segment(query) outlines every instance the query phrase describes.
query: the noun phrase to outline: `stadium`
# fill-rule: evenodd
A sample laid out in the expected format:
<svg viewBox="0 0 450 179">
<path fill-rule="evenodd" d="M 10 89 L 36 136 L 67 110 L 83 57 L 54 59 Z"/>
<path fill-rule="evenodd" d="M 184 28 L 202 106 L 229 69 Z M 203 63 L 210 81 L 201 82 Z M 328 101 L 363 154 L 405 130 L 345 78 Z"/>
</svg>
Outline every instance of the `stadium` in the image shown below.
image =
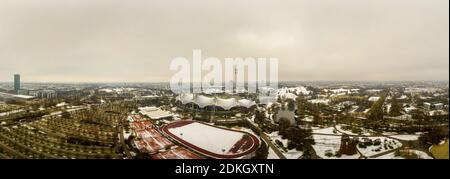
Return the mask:
<svg viewBox="0 0 450 179">
<path fill-rule="evenodd" d="M 253 157 L 260 144 L 259 139 L 250 133 L 217 127 L 206 123 L 195 121 L 178 121 L 166 125 L 161 130 L 168 136 L 185 147 L 207 158 L 222 159 L 244 159 Z"/>
<path fill-rule="evenodd" d="M 220 97 L 216 96 L 211 96 L 192 94 L 180 94 L 176 99 L 178 106 L 179 106 L 185 109 L 194 110 L 205 111 L 226 112 L 247 111 L 256 105 L 255 101 L 250 100 L 246 99 L 240 99 L 236 96 L 224 96 Z"/>
</svg>

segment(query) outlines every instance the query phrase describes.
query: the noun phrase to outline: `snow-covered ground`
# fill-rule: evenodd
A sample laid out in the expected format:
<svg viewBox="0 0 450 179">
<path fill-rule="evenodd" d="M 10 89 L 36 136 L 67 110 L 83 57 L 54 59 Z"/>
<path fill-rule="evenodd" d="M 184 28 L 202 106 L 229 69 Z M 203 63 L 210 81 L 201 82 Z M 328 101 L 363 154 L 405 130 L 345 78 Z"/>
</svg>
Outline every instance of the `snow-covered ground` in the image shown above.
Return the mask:
<svg viewBox="0 0 450 179">
<path fill-rule="evenodd" d="M 301 86 L 300 87 L 286 88 L 287 87 L 278 89 L 277 93 L 282 96 L 287 93 L 292 93 L 296 95 L 302 94 L 304 95 L 308 95 L 312 93 L 312 91 L 308 91 L 305 87 Z"/>
<path fill-rule="evenodd" d="M 382 153 L 388 151 L 396 149 L 401 147 L 403 145 L 399 141 L 391 139 L 384 137 L 367 137 L 371 140 L 374 141 L 378 139 L 381 141 L 381 144 L 377 146 L 373 145 L 365 147 L 367 148 L 361 148 L 358 144 L 358 149 L 364 156 L 368 157 Z M 360 143 L 364 140 L 360 138 Z M 393 148 L 389 148 L 390 145 Z"/>
<path fill-rule="evenodd" d="M 322 158 L 327 158 L 329 157 L 325 156 L 326 152 L 329 151 L 334 154 L 338 151 L 339 151 L 341 139 L 341 136 L 331 136 L 317 135 L 313 135 L 313 137 L 315 141 L 315 145 L 313 145 L 314 151 L 315 149 L 316 154 Z"/>
<path fill-rule="evenodd" d="M 384 131 L 383 130 L 382 135 L 388 136 L 399 135 L 397 132 L 392 132 Z"/>
<path fill-rule="evenodd" d="M 404 158 L 399 156 L 395 156 L 395 152 L 390 153 L 385 155 L 383 155 L 379 157 L 373 158 L 376 159 L 404 159 Z"/>
<path fill-rule="evenodd" d="M 399 156 L 395 156 L 395 152 L 394 152 L 387 154 L 373 159 L 404 159 L 403 157 Z M 426 153 L 421 151 L 415 150 L 410 150 L 410 152 L 414 152 L 417 156 L 418 155 L 420 159 L 434 159 L 431 157 Z"/>
<path fill-rule="evenodd" d="M 322 134 L 336 135 L 340 135 L 342 133 L 340 133 L 332 127 L 328 127 L 328 128 L 317 129 L 313 129 L 313 133 Z"/>
<path fill-rule="evenodd" d="M 341 133 L 334 128 L 332 127 L 327 127 L 329 128 L 317 129 L 313 129 L 313 133 L 317 134 L 312 136 L 313 137 L 315 141 L 315 145 L 313 145 L 313 147 L 317 155 L 322 158 L 327 159 L 357 159 L 361 156 L 358 154 L 350 156 L 346 155 L 342 155 L 339 157 L 333 156 L 329 157 L 325 155 L 328 153 L 332 153 L 334 155 L 339 151 L 341 143 Z M 339 135 L 337 136 L 326 136 L 328 135 Z M 316 135 L 318 134 L 326 134 L 324 135 Z"/>
<path fill-rule="evenodd" d="M 391 135 L 393 136 L 389 136 L 391 137 L 399 140 L 410 141 L 414 141 L 418 140 L 419 136 L 420 135 Z"/>
<path fill-rule="evenodd" d="M 219 154 L 226 154 L 238 141 L 242 139 L 244 133 L 231 131 L 209 126 L 201 123 L 193 123 L 180 127 L 174 128 L 170 128 L 169 131 L 174 135 L 194 145 L 204 149 L 211 152 Z"/>
<path fill-rule="evenodd" d="M 336 125 L 336 127 L 340 133 L 343 133 L 349 135 L 359 135 L 361 134 L 355 133 L 351 132 L 353 131 L 347 130 L 342 129 L 342 126 L 340 125 Z M 366 135 L 369 136 L 371 135 L 369 131 L 370 130 L 363 129 L 365 128 L 359 128 L 363 130 L 362 131 L 361 135 Z"/>
<path fill-rule="evenodd" d="M 298 151 L 294 149 L 293 150 L 283 151 L 285 150 L 279 147 L 278 146 L 275 141 L 278 140 L 282 143 L 284 147 L 287 147 L 288 143 L 288 140 L 286 139 L 282 139 L 282 137 L 277 133 L 279 132 L 272 132 L 274 133 L 266 134 L 270 139 L 271 139 L 273 144 L 278 147 L 279 151 L 288 159 L 297 159 L 303 155 L 303 153 L 302 151 Z M 272 154 L 276 156 L 277 158 L 276 154 Z M 269 152 L 270 155 L 270 150 Z M 271 150 L 273 149 L 269 149 Z"/>
<path fill-rule="evenodd" d="M 424 159 L 434 159 L 426 153 L 421 151 L 416 150 L 412 150 L 412 152 L 413 152 L 419 156 L 419 158 Z"/>
<path fill-rule="evenodd" d="M 341 142 L 341 136 L 333 136 L 317 135 L 313 135 L 313 137 L 315 141 L 315 145 L 313 145 L 313 147 L 315 151 L 318 156 L 324 159 L 357 159 L 361 156 L 358 154 L 350 156 L 346 155 L 341 155 L 340 157 L 332 156 L 330 157 L 326 156 L 326 153 L 331 153 L 334 155 L 339 151 Z"/>
<path fill-rule="evenodd" d="M 301 119 L 301 121 L 306 122 L 313 122 L 314 120 L 312 116 L 306 116 L 305 118 Z"/>
<path fill-rule="evenodd" d="M 286 147 L 287 147 L 288 141 L 288 139 L 282 139 L 282 136 L 278 134 L 278 130 L 277 132 L 273 132 L 269 134 L 266 134 L 272 141 L 275 145 L 278 145 L 274 142 L 277 140 L 280 140 L 278 141 L 282 142 L 283 146 Z M 281 148 L 280 150 L 282 152 L 283 152 Z"/>
<path fill-rule="evenodd" d="M 379 100 L 380 98 L 381 97 L 371 96 L 373 97 L 369 97 L 368 101 L 375 102 Z"/>
<path fill-rule="evenodd" d="M 326 105 L 331 101 L 328 99 L 311 99 L 313 100 L 308 100 L 308 102 L 315 104 L 317 104 L 321 103 L 322 104 L 326 104 Z"/>
<path fill-rule="evenodd" d="M 160 119 L 171 117 L 173 117 L 173 113 L 172 115 L 170 112 L 159 109 L 161 108 L 153 107 L 141 107 L 143 108 L 139 108 L 141 114 L 148 116 L 150 118 L 155 120 Z"/>
<path fill-rule="evenodd" d="M 22 112 L 26 110 L 20 109 L 19 110 L 15 110 L 7 112 L 0 113 L 0 116 L 5 116 L 10 115 L 16 113 Z"/>
<path fill-rule="evenodd" d="M 280 159 L 276 154 L 270 146 L 269 148 L 269 153 L 267 159 Z"/>
<path fill-rule="evenodd" d="M 244 127 L 233 127 L 232 129 L 234 130 L 246 132 L 255 135 L 253 136 L 258 136 L 254 131 L 248 128 Z"/>
<path fill-rule="evenodd" d="M 61 102 L 61 103 L 56 104 L 56 107 L 61 107 L 69 105 L 65 102 Z"/>
<path fill-rule="evenodd" d="M 287 151 L 289 152 L 283 152 L 283 155 L 288 159 L 299 159 L 299 156 L 300 158 L 303 154 L 303 152 L 302 151 L 298 151 L 294 149 L 292 150 Z"/>
<path fill-rule="evenodd" d="M 408 106 L 410 107 L 404 107 L 404 111 L 408 113 L 416 109 L 417 109 L 417 108 L 413 106 Z"/>
</svg>

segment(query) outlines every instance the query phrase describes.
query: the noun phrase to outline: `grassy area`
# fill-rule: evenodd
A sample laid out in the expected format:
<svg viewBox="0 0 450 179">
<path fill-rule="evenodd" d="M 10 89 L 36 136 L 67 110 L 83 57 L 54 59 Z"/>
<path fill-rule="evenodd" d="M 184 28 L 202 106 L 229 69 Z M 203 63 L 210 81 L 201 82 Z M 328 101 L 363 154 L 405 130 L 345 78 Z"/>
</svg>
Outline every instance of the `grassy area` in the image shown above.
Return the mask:
<svg viewBox="0 0 450 179">
<path fill-rule="evenodd" d="M 435 145 L 431 148 L 431 152 L 436 159 L 449 159 L 449 141 L 447 140 L 444 144 L 440 145 Z"/>
</svg>

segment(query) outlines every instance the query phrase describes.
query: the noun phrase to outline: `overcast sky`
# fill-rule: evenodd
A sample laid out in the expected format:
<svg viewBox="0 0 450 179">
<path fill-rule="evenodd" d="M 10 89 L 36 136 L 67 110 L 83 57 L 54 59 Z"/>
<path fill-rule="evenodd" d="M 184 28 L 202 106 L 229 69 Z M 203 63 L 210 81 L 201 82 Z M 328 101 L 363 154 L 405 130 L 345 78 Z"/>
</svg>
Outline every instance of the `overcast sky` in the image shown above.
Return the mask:
<svg viewBox="0 0 450 179">
<path fill-rule="evenodd" d="M 300 81 L 323 80 L 449 80 L 449 0 L 146 0 L 0 0 L 0 81 L 12 81 L 14 73 L 20 73 L 24 82 L 136 82 L 168 81 L 175 72 L 169 70 L 169 64 L 173 58 L 180 56 L 192 58 L 192 49 L 202 49 L 204 57 L 213 56 L 221 58 L 230 57 L 276 57 L 280 59 L 279 74 L 280 80 L 296 80 Z"/>
</svg>

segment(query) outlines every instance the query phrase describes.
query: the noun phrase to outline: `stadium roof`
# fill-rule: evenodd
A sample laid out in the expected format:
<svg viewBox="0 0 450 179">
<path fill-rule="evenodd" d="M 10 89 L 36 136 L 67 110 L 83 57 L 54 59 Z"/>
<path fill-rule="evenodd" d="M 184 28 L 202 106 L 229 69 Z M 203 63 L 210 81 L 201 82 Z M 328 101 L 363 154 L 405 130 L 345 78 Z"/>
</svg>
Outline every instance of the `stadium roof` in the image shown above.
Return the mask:
<svg viewBox="0 0 450 179">
<path fill-rule="evenodd" d="M 207 106 L 217 106 L 222 108 L 226 110 L 229 110 L 234 107 L 242 107 L 249 108 L 257 104 L 253 101 L 246 99 L 242 99 L 238 100 L 235 98 L 224 99 L 217 97 L 208 97 L 203 95 L 185 94 L 181 94 L 181 95 L 177 97 L 177 101 L 179 101 L 183 104 L 193 103 L 198 105 L 200 108 L 204 108 Z"/>
</svg>

